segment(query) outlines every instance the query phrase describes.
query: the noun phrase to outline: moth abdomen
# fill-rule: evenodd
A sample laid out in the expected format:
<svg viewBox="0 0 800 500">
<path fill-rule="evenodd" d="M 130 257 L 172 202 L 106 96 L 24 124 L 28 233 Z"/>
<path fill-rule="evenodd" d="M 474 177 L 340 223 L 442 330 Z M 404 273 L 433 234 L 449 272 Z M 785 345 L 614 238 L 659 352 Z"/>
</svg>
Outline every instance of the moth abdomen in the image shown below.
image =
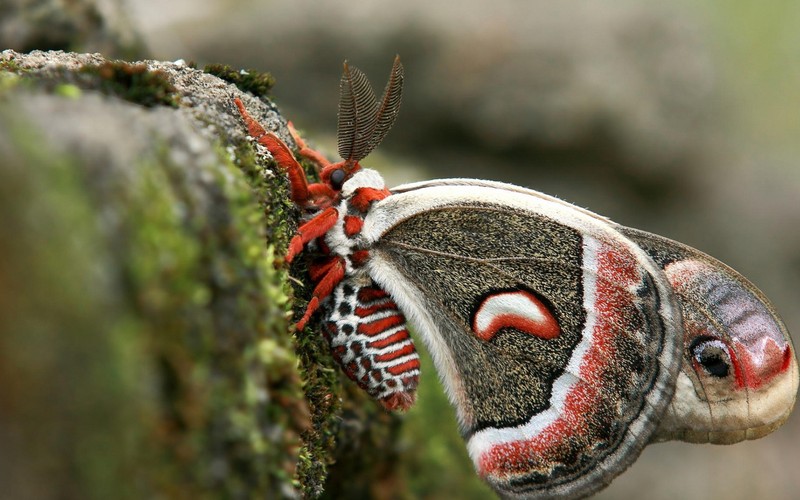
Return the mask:
<svg viewBox="0 0 800 500">
<path fill-rule="evenodd" d="M 419 356 L 407 329 L 405 318 L 392 298 L 363 273 L 351 278 L 345 278 L 321 307 L 326 318 L 323 329 L 332 349 L 333 356 L 342 367 L 346 375 L 389 410 L 405 410 L 414 404 L 418 384 L 420 364 Z"/>
</svg>

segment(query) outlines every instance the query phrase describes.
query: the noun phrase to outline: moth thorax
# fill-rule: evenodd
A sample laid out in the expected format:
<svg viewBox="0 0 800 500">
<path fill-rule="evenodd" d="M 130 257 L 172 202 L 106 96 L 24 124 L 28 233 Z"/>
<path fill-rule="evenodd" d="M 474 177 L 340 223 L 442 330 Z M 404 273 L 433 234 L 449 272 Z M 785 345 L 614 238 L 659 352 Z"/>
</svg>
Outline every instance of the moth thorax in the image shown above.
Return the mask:
<svg viewBox="0 0 800 500">
<path fill-rule="evenodd" d="M 348 180 L 344 184 L 341 191 L 342 197 L 347 198 L 351 197 L 358 188 L 366 188 L 383 189 L 385 186 L 385 182 L 381 175 L 377 171 L 370 169 L 363 168 L 358 171 Z"/>
</svg>

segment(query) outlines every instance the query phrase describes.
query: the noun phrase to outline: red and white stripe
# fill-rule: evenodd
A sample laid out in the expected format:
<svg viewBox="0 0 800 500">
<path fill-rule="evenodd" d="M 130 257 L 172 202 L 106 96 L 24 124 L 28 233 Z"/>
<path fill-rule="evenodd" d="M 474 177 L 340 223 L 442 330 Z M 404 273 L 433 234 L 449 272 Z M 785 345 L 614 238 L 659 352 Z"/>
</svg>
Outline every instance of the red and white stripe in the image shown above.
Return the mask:
<svg viewBox="0 0 800 500">
<path fill-rule="evenodd" d="M 335 289 L 331 302 L 327 306 L 329 313 L 324 330 L 332 349 L 334 356 L 343 368 L 346 375 L 389 409 L 407 409 L 413 404 L 418 383 L 420 363 L 419 356 L 407 329 L 405 318 L 389 295 L 371 282 L 356 288 L 358 280 L 346 280 Z M 356 292 L 348 296 L 344 292 L 348 286 Z"/>
</svg>

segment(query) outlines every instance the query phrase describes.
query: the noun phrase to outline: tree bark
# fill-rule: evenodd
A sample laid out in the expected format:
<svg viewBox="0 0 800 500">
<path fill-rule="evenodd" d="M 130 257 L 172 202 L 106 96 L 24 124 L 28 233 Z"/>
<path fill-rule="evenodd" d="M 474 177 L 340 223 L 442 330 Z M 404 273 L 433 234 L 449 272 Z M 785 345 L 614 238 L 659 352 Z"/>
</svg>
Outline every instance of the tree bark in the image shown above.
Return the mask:
<svg viewBox="0 0 800 500">
<path fill-rule="evenodd" d="M 286 180 L 249 141 L 231 99 L 241 97 L 252 114 L 292 145 L 283 120 L 270 100 L 251 96 L 227 81 L 183 63 L 107 61 L 98 55 L 35 51 L 25 55 L 8 50 L 0 56 L 0 484 L 8 498 L 287 498 L 320 494 L 332 456 L 341 407 L 339 377 L 320 335 L 291 335 L 291 286 L 281 258 L 299 216 L 289 200 Z"/>
</svg>

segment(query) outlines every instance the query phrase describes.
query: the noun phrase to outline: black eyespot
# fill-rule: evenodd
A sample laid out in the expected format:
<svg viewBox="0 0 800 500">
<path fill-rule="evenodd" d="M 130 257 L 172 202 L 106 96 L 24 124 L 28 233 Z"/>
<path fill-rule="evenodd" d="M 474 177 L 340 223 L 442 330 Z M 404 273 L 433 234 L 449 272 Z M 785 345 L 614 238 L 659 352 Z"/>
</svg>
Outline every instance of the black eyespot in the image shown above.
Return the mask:
<svg viewBox="0 0 800 500">
<path fill-rule="evenodd" d="M 346 175 L 343 169 L 337 169 L 332 172 L 330 176 L 330 183 L 332 187 L 336 190 L 341 190 L 345 180 Z"/>
<path fill-rule="evenodd" d="M 719 378 L 724 378 L 730 373 L 731 367 L 731 359 L 726 345 L 720 340 L 710 337 L 697 337 L 692 342 L 690 346 L 690 351 L 693 357 L 702 368 L 710 375 Z"/>
</svg>

